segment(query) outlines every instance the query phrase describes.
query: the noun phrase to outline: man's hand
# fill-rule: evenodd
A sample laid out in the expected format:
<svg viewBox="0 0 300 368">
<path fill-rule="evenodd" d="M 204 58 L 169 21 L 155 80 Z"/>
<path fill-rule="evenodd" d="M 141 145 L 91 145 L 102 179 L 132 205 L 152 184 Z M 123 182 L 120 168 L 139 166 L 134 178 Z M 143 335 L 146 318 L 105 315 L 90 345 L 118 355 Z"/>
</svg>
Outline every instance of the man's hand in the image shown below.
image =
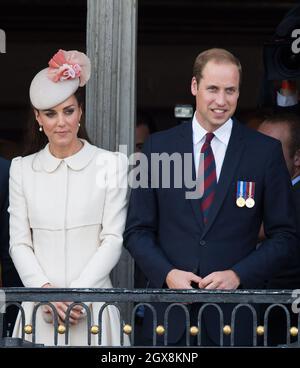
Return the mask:
<svg viewBox="0 0 300 368">
<path fill-rule="evenodd" d="M 198 284 L 202 281 L 201 277 L 198 276 L 191 272 L 188 272 L 177 269 L 172 269 L 168 274 L 166 278 L 166 281 L 168 288 L 173 289 L 192 289 L 191 283 L 194 282 Z"/>
<path fill-rule="evenodd" d="M 227 270 L 223 271 L 213 272 L 202 279 L 199 283 L 199 288 L 217 290 L 233 290 L 237 289 L 240 284 L 240 280 L 238 276 L 234 271 L 230 270 Z"/>
</svg>

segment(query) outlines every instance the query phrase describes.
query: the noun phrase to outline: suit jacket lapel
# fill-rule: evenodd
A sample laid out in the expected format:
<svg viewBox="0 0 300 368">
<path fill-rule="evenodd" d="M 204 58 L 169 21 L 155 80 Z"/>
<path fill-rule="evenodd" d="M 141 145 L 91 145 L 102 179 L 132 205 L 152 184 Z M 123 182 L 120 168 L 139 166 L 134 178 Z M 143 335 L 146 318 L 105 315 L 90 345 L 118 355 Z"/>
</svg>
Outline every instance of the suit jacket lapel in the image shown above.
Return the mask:
<svg viewBox="0 0 300 368">
<path fill-rule="evenodd" d="M 182 153 L 182 154 L 186 153 L 190 153 L 193 158 L 192 163 L 192 178 L 194 182 L 196 180 L 196 176 L 194 160 L 193 143 L 192 120 L 188 123 L 182 123 L 181 130 L 181 138 L 178 142 L 178 152 Z M 192 210 L 200 227 L 203 228 L 204 224 L 201 209 L 201 203 L 200 199 L 187 199 L 192 207 Z M 183 185 L 183 189 L 186 193 L 189 191 L 194 191 L 196 188 L 188 188 Z M 184 182 L 184 175 L 183 177 L 183 184 Z M 185 171 L 186 167 L 183 166 Z"/>
<path fill-rule="evenodd" d="M 221 207 L 226 196 L 233 177 L 238 165 L 244 149 L 243 135 L 242 128 L 238 122 L 239 121 L 233 120 L 233 126 L 231 135 L 225 156 L 221 171 L 219 180 L 217 186 L 216 194 L 211 208 L 208 215 L 208 221 L 203 231 L 202 238 L 204 237 L 212 225 Z"/>
</svg>

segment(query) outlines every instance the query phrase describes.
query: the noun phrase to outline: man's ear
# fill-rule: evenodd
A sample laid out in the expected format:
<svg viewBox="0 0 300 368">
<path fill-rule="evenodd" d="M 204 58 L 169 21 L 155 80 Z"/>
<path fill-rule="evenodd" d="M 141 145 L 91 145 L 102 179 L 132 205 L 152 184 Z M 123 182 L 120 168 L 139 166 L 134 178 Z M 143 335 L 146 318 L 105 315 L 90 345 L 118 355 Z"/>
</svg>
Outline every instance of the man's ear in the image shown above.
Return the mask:
<svg viewBox="0 0 300 368">
<path fill-rule="evenodd" d="M 294 166 L 300 168 L 300 149 L 299 149 L 295 152 L 294 159 L 293 157 Z"/>
<path fill-rule="evenodd" d="M 191 81 L 191 92 L 193 96 L 196 96 L 197 95 L 198 85 L 197 81 L 195 77 L 193 77 Z"/>
</svg>

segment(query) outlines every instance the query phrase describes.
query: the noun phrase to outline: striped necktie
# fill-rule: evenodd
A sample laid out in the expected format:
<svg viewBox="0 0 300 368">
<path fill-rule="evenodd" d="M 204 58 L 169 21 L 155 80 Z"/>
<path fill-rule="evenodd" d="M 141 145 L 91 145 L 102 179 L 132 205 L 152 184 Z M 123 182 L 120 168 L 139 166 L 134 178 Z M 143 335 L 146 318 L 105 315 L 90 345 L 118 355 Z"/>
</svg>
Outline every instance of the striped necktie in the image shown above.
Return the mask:
<svg viewBox="0 0 300 368">
<path fill-rule="evenodd" d="M 206 133 L 206 139 L 201 149 L 201 154 L 203 154 L 204 160 L 204 191 L 203 195 L 201 199 L 201 207 L 203 215 L 205 225 L 207 222 L 209 210 L 210 210 L 215 194 L 217 182 L 216 175 L 216 168 L 214 156 L 211 146 L 211 142 L 214 137 L 214 133 Z"/>
</svg>

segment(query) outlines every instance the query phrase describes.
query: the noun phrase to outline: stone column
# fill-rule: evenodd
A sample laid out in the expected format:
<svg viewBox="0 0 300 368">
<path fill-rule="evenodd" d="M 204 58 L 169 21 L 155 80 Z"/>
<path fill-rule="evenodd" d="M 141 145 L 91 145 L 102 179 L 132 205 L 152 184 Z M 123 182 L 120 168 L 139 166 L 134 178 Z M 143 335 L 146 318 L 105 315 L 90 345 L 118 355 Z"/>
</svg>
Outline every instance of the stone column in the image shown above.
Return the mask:
<svg viewBox="0 0 300 368">
<path fill-rule="evenodd" d="M 87 86 L 86 119 L 88 133 L 94 143 L 103 148 L 114 151 L 119 149 L 119 145 L 127 145 L 129 154 L 133 152 L 136 102 L 136 51 L 137 29 L 137 0 L 88 0 L 87 27 L 87 53 L 91 60 L 92 66 L 92 76 Z M 133 288 L 133 263 L 128 253 L 124 250 L 122 257 L 117 267 L 113 272 L 112 278 L 114 287 Z"/>
</svg>

